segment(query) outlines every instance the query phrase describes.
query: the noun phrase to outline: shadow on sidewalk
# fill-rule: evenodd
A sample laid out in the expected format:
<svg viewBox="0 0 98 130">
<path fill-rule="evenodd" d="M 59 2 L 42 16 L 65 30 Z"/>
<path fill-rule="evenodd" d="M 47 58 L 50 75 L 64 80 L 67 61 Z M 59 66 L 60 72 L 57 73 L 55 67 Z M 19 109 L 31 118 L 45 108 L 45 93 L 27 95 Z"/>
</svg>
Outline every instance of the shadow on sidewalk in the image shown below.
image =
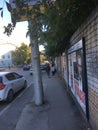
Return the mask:
<svg viewBox="0 0 98 130">
<path fill-rule="evenodd" d="M 88 125 L 83 118 L 81 114 L 76 105 L 70 96 L 65 88 L 65 86 L 62 82 L 58 77 L 57 74 L 55 76 L 51 76 L 49 79 L 45 72 L 43 72 L 43 80 L 44 92 L 45 104 L 44 104 L 41 106 L 35 106 L 32 102 L 25 107 L 22 113 L 18 123 L 16 127 L 16 130 L 86 130 L 88 129 Z"/>
</svg>

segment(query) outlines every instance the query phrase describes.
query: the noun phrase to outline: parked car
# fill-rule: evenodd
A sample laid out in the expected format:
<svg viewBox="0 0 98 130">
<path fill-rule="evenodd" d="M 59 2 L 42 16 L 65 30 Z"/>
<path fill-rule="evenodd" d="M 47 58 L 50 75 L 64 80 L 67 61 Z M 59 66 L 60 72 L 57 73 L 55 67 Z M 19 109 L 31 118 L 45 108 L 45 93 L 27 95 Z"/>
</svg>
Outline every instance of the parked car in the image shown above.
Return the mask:
<svg viewBox="0 0 98 130">
<path fill-rule="evenodd" d="M 41 63 L 40 66 L 41 71 L 42 70 L 46 70 L 47 64 L 45 63 Z"/>
<path fill-rule="evenodd" d="M 23 68 L 23 70 L 30 70 L 30 66 L 28 65 L 24 65 Z"/>
<path fill-rule="evenodd" d="M 14 94 L 23 88 L 26 88 L 27 86 L 27 82 L 24 76 L 19 74 L 15 72 L 0 72 L 0 101 L 5 100 L 9 101 L 10 102 L 13 100 Z"/>
</svg>

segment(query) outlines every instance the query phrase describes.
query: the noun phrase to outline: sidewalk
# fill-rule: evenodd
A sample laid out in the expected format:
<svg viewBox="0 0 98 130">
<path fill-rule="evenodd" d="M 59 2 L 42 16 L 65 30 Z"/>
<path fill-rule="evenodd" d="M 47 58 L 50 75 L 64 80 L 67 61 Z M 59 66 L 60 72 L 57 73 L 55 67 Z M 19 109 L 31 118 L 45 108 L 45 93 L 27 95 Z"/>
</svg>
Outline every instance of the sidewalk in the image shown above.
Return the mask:
<svg viewBox="0 0 98 130">
<path fill-rule="evenodd" d="M 36 107 L 32 102 L 29 104 L 24 108 L 20 118 L 16 126 L 16 129 L 14 130 L 88 130 L 88 126 L 85 122 L 79 111 L 77 107 L 70 96 L 69 96 L 65 87 L 61 80 L 59 79 L 57 75 L 53 77 L 53 76 L 50 78 L 49 79 L 45 73 L 43 76 L 44 91 L 45 95 L 45 99 L 46 103 L 44 105 Z"/>
</svg>

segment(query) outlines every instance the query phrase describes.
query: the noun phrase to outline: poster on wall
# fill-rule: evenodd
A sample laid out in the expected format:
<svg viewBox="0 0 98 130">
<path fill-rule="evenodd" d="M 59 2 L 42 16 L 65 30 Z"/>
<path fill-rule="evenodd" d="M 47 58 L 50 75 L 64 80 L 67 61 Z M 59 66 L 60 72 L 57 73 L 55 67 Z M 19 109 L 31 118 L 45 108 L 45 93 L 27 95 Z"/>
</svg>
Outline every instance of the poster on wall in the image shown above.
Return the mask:
<svg viewBox="0 0 98 130">
<path fill-rule="evenodd" d="M 74 87 L 71 85 L 71 78 L 72 80 L 71 76 L 72 78 L 71 74 L 71 70 L 72 66 L 71 61 L 71 55 L 68 55 L 68 65 L 69 69 L 68 67 L 69 71 L 68 70 L 69 74 L 69 84 L 70 88 Z"/>
<path fill-rule="evenodd" d="M 68 54 L 68 58 L 69 56 L 68 61 L 69 71 L 68 69 L 69 73 L 69 85 L 72 92 L 80 105 L 83 111 L 86 112 L 85 96 L 84 88 L 83 79 L 83 49 L 82 40 L 79 41 L 79 42 L 74 45 L 70 48 L 69 47 Z"/>
<path fill-rule="evenodd" d="M 63 76 L 65 81 L 67 82 L 65 83 L 69 82 L 67 80 L 67 70 L 66 65 L 67 67 L 66 62 L 64 62 L 63 72 L 64 72 Z"/>
<path fill-rule="evenodd" d="M 68 83 L 67 72 L 67 66 L 66 57 L 66 53 L 63 53 L 62 57 L 61 58 L 62 64 L 61 62 L 62 66 L 62 75 L 66 83 Z"/>
</svg>

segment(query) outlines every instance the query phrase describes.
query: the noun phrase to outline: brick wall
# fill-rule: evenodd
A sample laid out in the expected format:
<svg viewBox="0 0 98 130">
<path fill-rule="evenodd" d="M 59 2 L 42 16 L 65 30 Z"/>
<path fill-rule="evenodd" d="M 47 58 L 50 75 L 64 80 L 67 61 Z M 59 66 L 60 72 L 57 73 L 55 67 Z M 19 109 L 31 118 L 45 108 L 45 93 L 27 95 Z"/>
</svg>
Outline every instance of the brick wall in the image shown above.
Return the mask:
<svg viewBox="0 0 98 130">
<path fill-rule="evenodd" d="M 70 41 L 72 45 L 73 44 L 77 42 L 83 37 L 85 37 L 86 49 L 86 59 L 87 71 L 88 87 L 88 91 L 89 107 L 89 113 L 90 117 L 89 120 L 91 125 L 93 129 L 94 130 L 98 130 L 98 7 L 97 9 L 92 12 L 92 13 L 87 19 L 74 34 L 71 39 Z"/>
</svg>

